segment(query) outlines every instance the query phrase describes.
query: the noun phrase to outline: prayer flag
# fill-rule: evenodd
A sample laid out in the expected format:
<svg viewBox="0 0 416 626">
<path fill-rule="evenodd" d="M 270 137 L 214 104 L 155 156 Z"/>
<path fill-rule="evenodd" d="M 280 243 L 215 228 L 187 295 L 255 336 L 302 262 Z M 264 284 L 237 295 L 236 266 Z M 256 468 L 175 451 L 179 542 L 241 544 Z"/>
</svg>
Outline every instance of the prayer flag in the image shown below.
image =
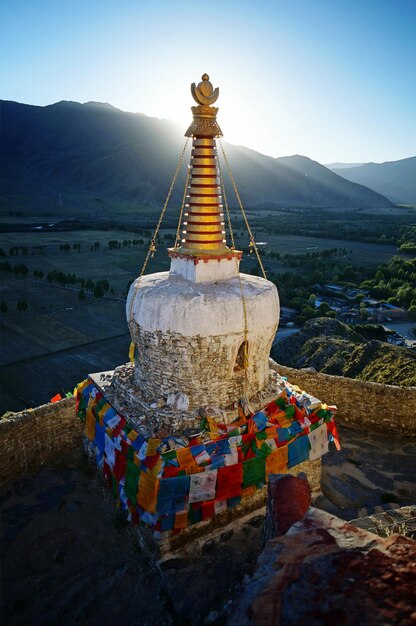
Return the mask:
<svg viewBox="0 0 416 626">
<path fill-rule="evenodd" d="M 176 512 L 184 509 L 185 497 L 189 489 L 190 481 L 189 476 L 182 476 L 184 477 L 164 478 L 160 480 L 157 504 L 157 512 L 162 515 L 167 514 L 171 511 Z"/>
<path fill-rule="evenodd" d="M 261 483 L 261 482 L 265 482 L 265 475 L 266 461 L 265 457 L 256 457 L 243 462 L 243 484 L 244 488 Z"/>
<path fill-rule="evenodd" d="M 214 499 L 215 495 L 217 475 L 217 469 L 196 474 L 192 474 L 190 478 L 189 503 L 197 502 Z"/>
<path fill-rule="evenodd" d="M 217 476 L 216 500 L 224 500 L 238 496 L 241 492 L 241 488 L 243 477 L 243 468 L 241 463 L 236 465 L 228 466 L 218 469 Z"/>
<path fill-rule="evenodd" d="M 137 492 L 140 474 L 140 469 L 132 460 L 127 460 L 126 467 L 126 478 L 124 488 L 126 494 L 132 504 L 135 505 L 137 501 Z"/>
<path fill-rule="evenodd" d="M 327 426 L 325 423 L 320 426 L 307 435 L 308 437 L 311 448 L 309 458 L 310 460 L 314 460 L 318 459 L 322 456 L 328 452 L 328 437 Z"/>
<path fill-rule="evenodd" d="M 156 511 L 157 494 L 159 485 L 159 480 L 153 477 L 150 472 L 146 472 L 142 471 L 140 475 L 139 482 L 138 498 L 137 499 L 139 505 L 143 507 L 143 509 L 151 513 L 155 513 Z"/>
<path fill-rule="evenodd" d="M 91 409 L 87 408 L 86 413 L 86 421 L 85 434 L 87 438 L 91 441 L 93 441 L 95 437 L 95 433 L 96 421 Z"/>
<path fill-rule="evenodd" d="M 288 469 L 300 463 L 309 459 L 309 440 L 307 435 L 298 438 L 288 444 Z"/>
<path fill-rule="evenodd" d="M 271 474 L 286 473 L 288 464 L 288 446 L 283 446 L 278 448 L 266 457 L 266 472 L 267 476 Z"/>
</svg>

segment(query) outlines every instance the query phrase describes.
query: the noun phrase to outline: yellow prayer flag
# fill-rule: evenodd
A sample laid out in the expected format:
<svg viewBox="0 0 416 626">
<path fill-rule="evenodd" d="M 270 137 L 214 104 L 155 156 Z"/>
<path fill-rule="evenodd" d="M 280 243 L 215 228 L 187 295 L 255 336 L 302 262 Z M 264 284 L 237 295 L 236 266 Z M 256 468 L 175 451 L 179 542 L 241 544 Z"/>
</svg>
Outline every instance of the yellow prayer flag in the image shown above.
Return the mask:
<svg viewBox="0 0 416 626">
<path fill-rule="evenodd" d="M 187 527 L 188 523 L 188 511 L 184 511 L 186 512 L 177 512 L 175 516 L 174 528 L 177 529 L 183 529 Z"/>
<path fill-rule="evenodd" d="M 90 383 L 90 380 L 88 378 L 78 384 L 74 389 L 74 395 L 78 394 L 76 393 L 78 392 L 82 392 L 85 387 Z"/>
<path fill-rule="evenodd" d="M 177 459 L 181 468 L 185 470 L 187 474 L 196 473 L 200 471 L 200 469 L 195 460 L 189 448 L 178 448 L 176 451 L 177 455 Z"/>
<path fill-rule="evenodd" d="M 144 508 L 146 512 L 155 513 L 156 511 L 157 496 L 159 484 L 159 480 L 155 479 L 149 472 L 142 471 L 140 475 L 137 501 L 140 506 Z"/>
<path fill-rule="evenodd" d="M 130 439 L 130 441 L 134 441 L 138 437 L 138 433 L 136 431 L 132 430 L 128 433 L 128 439 Z"/>
<path fill-rule="evenodd" d="M 86 421 L 85 434 L 87 438 L 91 441 L 93 441 L 95 437 L 96 425 L 96 421 L 91 409 L 87 407 L 86 414 Z"/>
<path fill-rule="evenodd" d="M 266 458 L 266 477 L 270 474 L 283 473 L 287 473 L 288 457 L 288 446 L 286 445 L 277 449 L 270 454 Z"/>
<path fill-rule="evenodd" d="M 158 447 L 161 441 L 160 439 L 154 438 L 150 438 L 148 441 L 148 447 L 147 445 L 146 455 L 149 456 L 153 456 L 158 453 L 157 452 Z"/>
<path fill-rule="evenodd" d="M 220 436 L 220 432 L 218 427 L 215 421 L 212 417 L 207 417 L 208 425 L 209 423 L 210 437 L 211 439 L 215 439 L 219 437 Z"/>
</svg>

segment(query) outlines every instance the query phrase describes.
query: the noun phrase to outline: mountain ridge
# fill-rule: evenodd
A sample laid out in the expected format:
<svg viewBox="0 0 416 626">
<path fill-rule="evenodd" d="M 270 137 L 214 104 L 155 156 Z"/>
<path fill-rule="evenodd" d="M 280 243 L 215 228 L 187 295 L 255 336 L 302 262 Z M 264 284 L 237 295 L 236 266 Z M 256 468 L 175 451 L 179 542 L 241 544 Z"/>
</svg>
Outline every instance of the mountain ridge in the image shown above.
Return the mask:
<svg viewBox="0 0 416 626">
<path fill-rule="evenodd" d="M 328 167 L 335 173 L 352 182 L 365 185 L 383 195 L 395 203 L 403 203 L 416 204 L 416 156 L 394 161 L 386 161 L 382 163 L 369 162 L 359 166 L 349 167 Z"/>
<path fill-rule="evenodd" d="M 37 187 L 44 203 L 49 193 L 55 196 L 62 187 L 138 203 L 144 206 L 160 205 L 166 195 L 184 140 L 177 123 L 136 113 L 124 112 L 107 103 L 63 101 L 42 107 L 0 100 L 2 120 L 2 165 L 7 176 L 3 176 L 3 197 L 12 202 L 17 192 L 28 198 L 25 202 L 36 206 Z M 384 207 L 393 205 L 386 198 L 361 185 L 350 182 L 315 161 L 301 155 L 273 158 L 245 147 L 227 144 L 227 151 L 243 201 L 249 208 L 300 207 Z M 178 189 L 172 198 L 179 201 L 186 173 L 180 172 Z M 31 194 L 27 193 L 32 182 Z"/>
</svg>

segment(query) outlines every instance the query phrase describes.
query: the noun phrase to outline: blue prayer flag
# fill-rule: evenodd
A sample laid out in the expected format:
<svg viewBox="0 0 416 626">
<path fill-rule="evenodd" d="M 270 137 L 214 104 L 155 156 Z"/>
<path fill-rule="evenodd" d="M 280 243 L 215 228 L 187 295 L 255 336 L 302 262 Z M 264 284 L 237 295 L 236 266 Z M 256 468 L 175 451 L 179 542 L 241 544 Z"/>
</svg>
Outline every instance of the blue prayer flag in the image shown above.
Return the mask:
<svg viewBox="0 0 416 626">
<path fill-rule="evenodd" d="M 309 451 L 310 447 L 309 440 L 308 436 L 303 436 L 299 438 L 288 444 L 288 469 L 300 463 L 309 459 Z"/>
</svg>

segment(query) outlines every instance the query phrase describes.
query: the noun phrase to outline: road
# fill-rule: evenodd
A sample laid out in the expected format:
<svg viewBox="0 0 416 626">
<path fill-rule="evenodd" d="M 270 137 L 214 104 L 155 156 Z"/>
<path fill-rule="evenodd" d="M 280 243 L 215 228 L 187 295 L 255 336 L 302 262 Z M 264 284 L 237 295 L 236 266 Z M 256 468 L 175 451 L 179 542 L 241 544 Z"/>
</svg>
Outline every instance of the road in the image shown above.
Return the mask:
<svg viewBox="0 0 416 626">
<path fill-rule="evenodd" d="M 284 340 L 290 336 L 300 331 L 300 327 L 293 327 L 289 328 L 285 327 L 280 327 L 282 328 L 279 328 L 274 339 L 273 344 L 274 345 Z"/>
</svg>

